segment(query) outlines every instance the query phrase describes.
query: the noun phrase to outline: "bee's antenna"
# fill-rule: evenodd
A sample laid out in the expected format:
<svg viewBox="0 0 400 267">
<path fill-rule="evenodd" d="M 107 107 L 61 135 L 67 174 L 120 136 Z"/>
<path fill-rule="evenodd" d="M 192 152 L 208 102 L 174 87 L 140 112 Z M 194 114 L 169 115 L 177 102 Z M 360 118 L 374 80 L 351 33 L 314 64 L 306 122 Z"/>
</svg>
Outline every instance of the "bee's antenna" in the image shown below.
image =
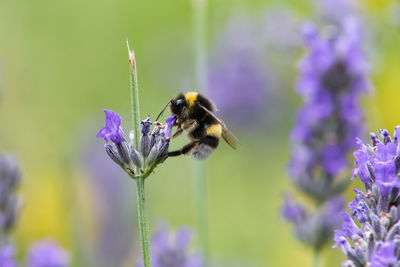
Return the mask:
<svg viewBox="0 0 400 267">
<path fill-rule="evenodd" d="M 156 121 L 158 121 L 159 117 L 161 117 L 163 114 L 165 110 L 171 102 L 173 100 L 170 100 L 162 110 L 158 116 L 157 115 Z"/>
</svg>

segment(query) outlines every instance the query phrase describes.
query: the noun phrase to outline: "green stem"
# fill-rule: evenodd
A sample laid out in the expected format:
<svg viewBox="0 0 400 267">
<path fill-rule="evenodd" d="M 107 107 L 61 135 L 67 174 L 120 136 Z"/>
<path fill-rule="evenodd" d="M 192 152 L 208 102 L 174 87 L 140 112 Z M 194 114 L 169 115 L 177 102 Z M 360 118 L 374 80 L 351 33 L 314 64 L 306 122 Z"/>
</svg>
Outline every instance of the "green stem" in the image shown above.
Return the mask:
<svg viewBox="0 0 400 267">
<path fill-rule="evenodd" d="M 142 251 L 143 267 L 152 267 L 151 260 L 150 248 L 149 237 L 149 233 L 147 221 L 146 206 L 145 189 L 145 185 L 144 187 L 145 182 L 144 178 L 141 177 L 136 179 L 137 189 L 138 216 L 139 220 L 139 224 L 141 244 Z"/>
<path fill-rule="evenodd" d="M 135 179 L 137 186 L 137 201 L 138 211 L 139 227 L 141 244 L 143 265 L 145 267 L 151 267 L 151 256 L 150 252 L 149 231 L 147 222 L 147 218 L 145 200 L 145 187 L 144 185 L 145 181 L 143 176 L 139 176 Z M 133 123 L 135 148 L 139 150 L 140 144 L 140 120 L 139 101 L 138 88 L 137 73 L 135 56 L 133 50 L 130 50 L 129 45 L 127 41 L 129 55 L 130 69 L 131 67 L 130 84 L 131 107 Z M 137 167 L 135 170 L 136 176 L 141 172 Z M 132 173 L 131 175 L 135 178 L 135 177 Z"/>
<path fill-rule="evenodd" d="M 130 74 L 130 85 L 131 105 L 131 109 L 133 122 L 134 136 L 134 140 L 135 148 L 138 150 L 140 146 L 140 113 L 139 106 L 138 83 L 137 76 L 136 61 L 134 51 L 130 49 L 128 41 L 127 42 L 128 49 L 129 55 L 129 59 L 131 71 Z"/>
<path fill-rule="evenodd" d="M 312 266 L 315 267 L 319 267 L 321 266 L 321 262 L 320 257 L 321 254 L 319 249 L 315 249 L 314 252 L 313 261 Z"/>
<path fill-rule="evenodd" d="M 206 52 L 206 12 L 207 0 L 192 0 L 193 28 L 194 65 L 195 87 L 198 91 L 205 92 L 207 85 L 207 75 Z M 198 218 L 198 227 L 199 237 L 202 248 L 204 260 L 202 265 L 206 267 L 210 266 L 209 261 L 210 256 L 209 245 L 208 218 L 207 199 L 206 180 L 204 167 L 204 163 L 196 160 L 194 167 L 194 175 L 196 191 Z"/>
</svg>

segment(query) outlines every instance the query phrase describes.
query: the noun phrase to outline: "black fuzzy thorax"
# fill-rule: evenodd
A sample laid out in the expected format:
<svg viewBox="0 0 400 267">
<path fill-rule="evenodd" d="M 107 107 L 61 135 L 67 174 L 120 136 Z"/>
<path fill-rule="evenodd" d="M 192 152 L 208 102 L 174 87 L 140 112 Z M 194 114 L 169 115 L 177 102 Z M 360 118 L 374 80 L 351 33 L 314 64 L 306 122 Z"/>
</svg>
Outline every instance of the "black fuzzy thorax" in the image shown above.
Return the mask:
<svg viewBox="0 0 400 267">
<path fill-rule="evenodd" d="M 208 99 L 199 93 L 195 102 L 195 105 L 191 107 L 188 109 L 189 119 L 191 119 L 195 120 L 199 123 L 201 122 L 205 122 L 209 124 L 214 124 L 218 122 L 214 122 L 213 118 L 207 114 L 209 113 L 203 109 L 202 106 L 209 110 L 209 111 L 214 112 L 216 109 L 214 104 Z"/>
</svg>

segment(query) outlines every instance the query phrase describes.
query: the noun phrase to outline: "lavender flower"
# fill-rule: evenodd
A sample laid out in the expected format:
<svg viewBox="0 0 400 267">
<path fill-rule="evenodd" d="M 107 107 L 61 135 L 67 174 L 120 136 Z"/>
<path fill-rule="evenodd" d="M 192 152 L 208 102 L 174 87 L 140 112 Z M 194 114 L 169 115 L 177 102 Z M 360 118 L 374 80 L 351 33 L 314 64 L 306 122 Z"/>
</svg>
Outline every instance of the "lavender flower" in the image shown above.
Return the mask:
<svg viewBox="0 0 400 267">
<path fill-rule="evenodd" d="M 156 231 L 152 237 L 151 241 L 152 267 L 202 267 L 202 260 L 199 254 L 195 252 L 191 252 L 188 248 L 191 240 L 191 232 L 188 228 L 182 227 L 178 228 L 175 233 L 170 233 L 167 227 L 165 225 Z M 135 267 L 143 267 L 141 260 Z"/>
<path fill-rule="evenodd" d="M 44 241 L 40 241 L 34 244 L 29 250 L 26 265 L 28 267 L 65 267 L 69 266 L 69 258 L 68 254 L 53 241 L 46 240 Z"/>
<path fill-rule="evenodd" d="M 156 165 L 163 162 L 167 156 L 172 128 L 175 124 L 176 119 L 174 115 L 168 118 L 165 126 L 158 122 L 151 133 L 150 132 L 152 123 L 150 120 L 150 116 L 141 122 L 141 128 L 140 147 L 135 149 L 133 131 L 130 135 L 130 143 L 128 144 L 125 139 L 121 124 L 121 120 L 118 114 L 107 110 L 103 110 L 106 114 L 106 126 L 101 129 L 96 136 L 99 138 L 104 138 L 106 142 L 105 149 L 110 158 L 124 169 L 131 177 L 136 177 L 139 173 L 135 173 L 135 169 L 138 170 L 143 171 L 143 167 L 148 167 L 149 171 L 144 175 L 149 175 Z M 107 142 L 111 139 L 112 143 Z M 140 152 L 136 150 L 140 148 Z"/>
<path fill-rule="evenodd" d="M 20 181 L 20 171 L 16 159 L 12 156 L 0 153 L 0 233 L 1 231 L 0 238 L 4 238 L 9 230 L 13 227 L 15 223 L 20 201 L 19 197 L 16 195 L 15 191 Z M 1 242 L 6 241 L 4 240 L 0 240 Z"/>
<path fill-rule="evenodd" d="M 11 245 L 7 245 L 0 248 L 0 266 L 3 267 L 17 267 L 16 262 L 14 258 L 15 254 L 15 250 L 13 246 Z"/>
<path fill-rule="evenodd" d="M 306 57 L 300 63 L 300 76 L 297 86 L 297 91 L 303 98 L 305 102 L 297 114 L 297 121 L 291 135 L 293 144 L 293 148 L 289 165 L 289 174 L 294 184 L 318 205 L 314 212 L 307 212 L 302 208 L 301 216 L 297 216 L 295 221 L 285 213 L 288 204 L 284 204 L 283 216 L 294 225 L 296 236 L 305 243 L 319 250 L 329 241 L 334 228 L 340 223 L 341 219 L 339 214 L 344 202 L 339 195 L 347 185 L 347 181 L 339 178 L 348 170 L 347 154 L 357 145 L 353 138 L 359 134 L 362 127 L 362 114 L 359 104 L 360 94 L 368 91 L 365 60 L 361 51 L 360 43 L 361 39 L 357 24 L 353 17 L 343 21 L 341 34 L 332 38 L 325 39 L 319 36 L 314 26 L 310 24 L 304 26 L 305 41 L 309 51 Z M 294 211 L 300 212 L 299 205 L 291 204 Z"/>
<path fill-rule="evenodd" d="M 355 199 L 349 203 L 348 207 L 351 211 L 351 216 L 346 213 L 342 214 L 345 219 L 341 226 L 342 230 L 336 230 L 334 238 L 336 244 L 332 247 L 340 247 L 348 259 L 342 266 L 369 266 L 373 267 L 400 266 L 400 180 L 399 176 L 400 172 L 400 145 L 399 141 L 400 133 L 400 126 L 397 126 L 392 139 L 387 130 L 379 130 L 380 140 L 377 135 L 370 133 L 371 144 L 364 144 L 360 139 L 358 142 L 360 148 L 354 152 L 355 162 L 354 177 L 358 176 L 365 186 L 365 191 L 354 190 L 356 194 Z"/>
<path fill-rule="evenodd" d="M 106 121 L 105 119 L 106 126 L 101 129 L 96 136 L 99 138 L 103 138 L 107 141 L 106 142 L 110 140 L 114 143 L 116 144 L 120 143 L 125 140 L 123 131 L 120 125 L 121 125 L 121 120 L 118 114 L 114 113 L 113 111 L 105 110 L 104 111 L 106 115 Z"/>
</svg>

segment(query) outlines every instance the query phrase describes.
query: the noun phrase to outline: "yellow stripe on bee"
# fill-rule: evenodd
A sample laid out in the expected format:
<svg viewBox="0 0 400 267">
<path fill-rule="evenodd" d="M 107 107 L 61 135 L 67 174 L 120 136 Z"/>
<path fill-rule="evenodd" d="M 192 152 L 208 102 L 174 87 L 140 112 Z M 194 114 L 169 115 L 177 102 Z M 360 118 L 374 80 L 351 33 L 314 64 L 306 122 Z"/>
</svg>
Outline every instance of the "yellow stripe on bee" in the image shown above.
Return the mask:
<svg viewBox="0 0 400 267">
<path fill-rule="evenodd" d="M 195 105 L 195 101 L 197 100 L 198 93 L 194 92 L 190 92 L 186 94 L 185 97 L 188 103 L 189 107 L 193 107 Z"/>
<path fill-rule="evenodd" d="M 206 130 L 207 135 L 213 136 L 219 138 L 221 137 L 222 133 L 222 126 L 219 124 L 212 124 L 214 125 L 210 125 Z"/>
</svg>

